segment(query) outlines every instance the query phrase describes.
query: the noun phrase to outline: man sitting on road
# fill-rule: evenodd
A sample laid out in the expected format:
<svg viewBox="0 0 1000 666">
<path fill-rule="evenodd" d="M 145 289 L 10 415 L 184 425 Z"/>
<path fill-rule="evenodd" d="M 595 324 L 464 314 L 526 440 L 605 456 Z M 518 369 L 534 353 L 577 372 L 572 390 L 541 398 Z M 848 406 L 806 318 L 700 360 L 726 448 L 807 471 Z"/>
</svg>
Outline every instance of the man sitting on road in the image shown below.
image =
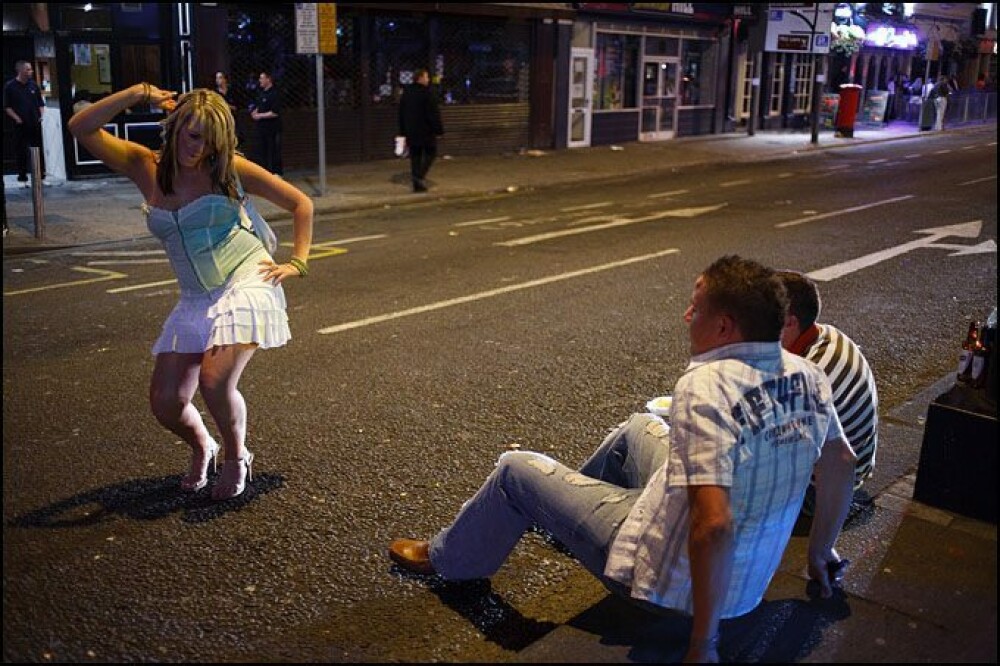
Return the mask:
<svg viewBox="0 0 1000 666">
<path fill-rule="evenodd" d="M 821 308 L 821 299 L 815 282 L 801 273 L 793 271 L 778 271 L 778 275 L 784 284 L 789 298 L 789 307 L 781 337 L 782 347 L 817 364 L 827 376 L 832 388 L 834 405 L 845 434 L 857 458 L 854 483 L 855 491 L 872 475 L 877 447 L 878 413 L 878 396 L 873 374 L 867 361 L 860 349 L 847 335 L 832 325 L 817 323 Z M 815 497 L 814 488 L 810 484 L 803 507 L 803 514 L 813 515 Z"/>
<path fill-rule="evenodd" d="M 614 430 L 578 472 L 536 452 L 506 452 L 477 494 L 463 505 L 453 523 L 429 541 L 398 539 L 391 543 L 389 557 L 407 571 L 458 580 L 488 577 L 497 572 L 525 531 L 535 525 L 551 533 L 609 589 L 641 605 L 674 609 L 694 616 L 686 660 L 718 661 L 718 621 L 745 614 L 759 604 L 781 560 L 811 478 L 816 478 L 817 507 L 808 545 L 808 570 L 823 596 L 829 598 L 840 560 L 834 546 L 850 505 L 855 458 L 837 419 L 828 380 L 817 365 L 782 350 L 778 339 L 785 321 L 788 297 L 774 272 L 753 261 L 729 255 L 716 261 L 698 277 L 684 318 L 689 328 L 691 362 L 674 389 L 669 428 L 659 417 L 639 413 Z"/>
</svg>

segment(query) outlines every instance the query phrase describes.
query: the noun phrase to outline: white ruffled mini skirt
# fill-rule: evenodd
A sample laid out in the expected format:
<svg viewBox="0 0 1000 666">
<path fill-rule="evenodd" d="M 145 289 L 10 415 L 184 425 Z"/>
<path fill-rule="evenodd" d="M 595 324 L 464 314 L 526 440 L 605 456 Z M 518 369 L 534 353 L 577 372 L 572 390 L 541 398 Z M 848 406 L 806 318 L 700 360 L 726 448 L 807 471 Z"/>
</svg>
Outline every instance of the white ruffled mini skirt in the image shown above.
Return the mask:
<svg viewBox="0 0 1000 666">
<path fill-rule="evenodd" d="M 239 344 L 255 344 L 264 349 L 284 346 L 291 338 L 286 309 L 286 300 L 282 287 L 263 280 L 256 268 L 235 276 L 228 283 L 212 291 L 203 293 L 182 293 L 181 298 L 165 322 L 161 334 L 153 346 L 153 354 L 168 352 L 187 353 L 202 353 L 216 346 Z"/>
</svg>

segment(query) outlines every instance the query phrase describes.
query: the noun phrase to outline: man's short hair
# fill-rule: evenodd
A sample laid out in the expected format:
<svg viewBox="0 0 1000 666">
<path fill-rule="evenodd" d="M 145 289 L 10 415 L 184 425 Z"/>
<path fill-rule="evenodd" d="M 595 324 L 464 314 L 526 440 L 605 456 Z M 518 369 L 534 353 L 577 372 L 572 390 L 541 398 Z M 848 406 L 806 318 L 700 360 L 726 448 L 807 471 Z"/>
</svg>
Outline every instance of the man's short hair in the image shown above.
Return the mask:
<svg viewBox="0 0 1000 666">
<path fill-rule="evenodd" d="M 733 318 L 746 342 L 774 342 L 779 341 L 788 305 L 788 298 L 784 286 L 773 270 L 755 261 L 742 258 L 737 255 L 728 255 L 717 260 L 702 273 L 707 303 L 713 311 L 727 314 Z"/>
<path fill-rule="evenodd" d="M 788 294 L 789 303 L 788 311 L 798 319 L 801 332 L 812 326 L 818 320 L 822 305 L 820 296 L 815 282 L 804 274 L 796 271 L 786 270 L 780 270 L 776 273 L 783 283 Z"/>
</svg>

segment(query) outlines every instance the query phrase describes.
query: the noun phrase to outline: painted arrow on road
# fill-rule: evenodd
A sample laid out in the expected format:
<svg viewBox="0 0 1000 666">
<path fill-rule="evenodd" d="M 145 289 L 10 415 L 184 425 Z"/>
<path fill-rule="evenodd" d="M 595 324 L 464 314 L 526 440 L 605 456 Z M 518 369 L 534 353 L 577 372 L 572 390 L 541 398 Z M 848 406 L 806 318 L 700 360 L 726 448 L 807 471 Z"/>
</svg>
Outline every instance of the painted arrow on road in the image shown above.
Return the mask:
<svg viewBox="0 0 1000 666">
<path fill-rule="evenodd" d="M 914 233 L 927 234 L 925 238 L 920 239 L 809 273 L 808 276 L 817 281 L 829 281 L 871 266 L 913 250 L 927 247 L 934 248 L 956 250 L 949 256 L 955 256 L 993 252 L 997 251 L 996 243 L 991 239 L 973 246 L 965 246 L 950 244 L 935 244 L 936 241 L 949 236 L 955 236 L 963 238 L 977 238 L 981 232 L 982 220 L 970 222 L 919 230 Z"/>
</svg>

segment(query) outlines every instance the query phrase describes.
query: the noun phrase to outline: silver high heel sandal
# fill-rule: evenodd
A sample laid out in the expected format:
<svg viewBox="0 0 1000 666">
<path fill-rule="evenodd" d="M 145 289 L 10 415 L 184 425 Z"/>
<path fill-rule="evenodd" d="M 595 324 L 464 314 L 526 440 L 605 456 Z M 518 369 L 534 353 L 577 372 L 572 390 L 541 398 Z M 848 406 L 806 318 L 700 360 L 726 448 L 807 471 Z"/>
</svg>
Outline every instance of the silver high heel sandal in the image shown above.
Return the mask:
<svg viewBox="0 0 1000 666">
<path fill-rule="evenodd" d="M 212 498 L 217 501 L 226 500 L 238 496 L 244 492 L 247 481 L 252 481 L 252 465 L 255 455 L 247 449 L 245 455 L 234 460 L 225 460 L 218 480 L 212 490 Z"/>
<path fill-rule="evenodd" d="M 193 477 L 191 473 L 181 479 L 180 485 L 182 490 L 186 492 L 195 492 L 205 487 L 208 481 L 207 477 L 209 462 L 211 461 L 213 468 L 213 472 L 218 472 L 217 460 L 217 456 L 220 450 L 220 446 L 214 439 L 210 439 L 210 443 L 206 452 L 207 454 L 203 461 L 199 476 Z"/>
</svg>

